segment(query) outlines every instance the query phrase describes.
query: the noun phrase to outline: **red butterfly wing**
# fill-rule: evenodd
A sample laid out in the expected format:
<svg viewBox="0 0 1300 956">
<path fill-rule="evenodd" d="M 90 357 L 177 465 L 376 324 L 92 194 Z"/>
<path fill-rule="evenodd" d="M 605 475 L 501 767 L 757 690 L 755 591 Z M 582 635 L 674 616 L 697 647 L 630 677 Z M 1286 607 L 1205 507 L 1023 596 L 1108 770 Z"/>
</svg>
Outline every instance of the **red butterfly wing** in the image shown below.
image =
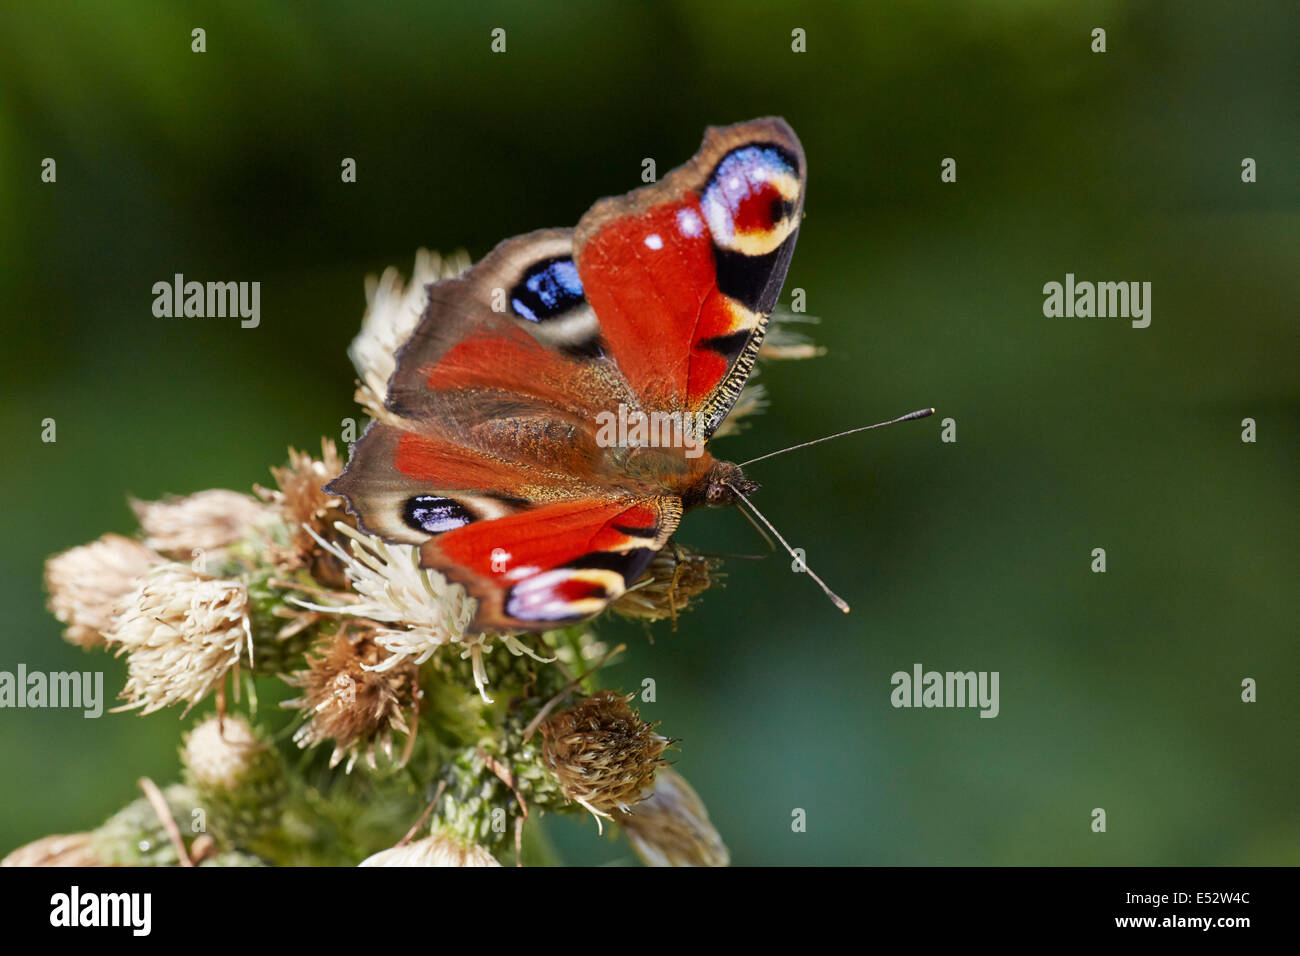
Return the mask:
<svg viewBox="0 0 1300 956">
<path fill-rule="evenodd" d="M 460 277 L 431 285 L 424 318 L 397 354 L 397 368 L 388 386 L 387 408 L 416 425 L 463 440 L 466 426 L 515 414 L 544 414 L 589 429 L 596 410 L 621 401 L 637 401 L 612 363 L 598 354 L 599 330 L 595 316 L 585 298 L 572 261 L 571 230 L 543 230 L 505 241 Z"/>
<path fill-rule="evenodd" d="M 680 502 L 666 497 L 646 500 L 581 500 L 554 504 L 487 522 L 472 524 L 430 539 L 421 549 L 422 564 L 442 568 L 449 578 L 462 584 L 479 602 L 479 618 L 500 627 L 556 626 L 590 617 L 626 591 L 639 577 L 676 527 L 681 515 Z"/>
<path fill-rule="evenodd" d="M 434 536 L 474 522 L 490 522 L 548 502 L 603 495 L 603 489 L 565 472 L 574 469 L 571 461 L 546 469 L 535 463 L 513 461 L 472 447 L 474 426 L 465 440 L 458 441 L 376 421 L 353 447 L 349 463 L 343 474 L 327 486 L 327 491 L 347 498 L 362 530 L 390 541 L 420 546 Z"/>
<path fill-rule="evenodd" d="M 575 258 L 586 297 L 599 319 L 602 338 L 624 377 L 648 409 L 704 414 L 703 438 L 709 437 L 730 409 L 752 369 L 793 253 L 803 206 L 805 167 L 800 141 L 782 119 L 766 119 L 708 131 L 697 156 L 653 185 L 597 204 L 582 219 L 574 235 Z"/>
</svg>

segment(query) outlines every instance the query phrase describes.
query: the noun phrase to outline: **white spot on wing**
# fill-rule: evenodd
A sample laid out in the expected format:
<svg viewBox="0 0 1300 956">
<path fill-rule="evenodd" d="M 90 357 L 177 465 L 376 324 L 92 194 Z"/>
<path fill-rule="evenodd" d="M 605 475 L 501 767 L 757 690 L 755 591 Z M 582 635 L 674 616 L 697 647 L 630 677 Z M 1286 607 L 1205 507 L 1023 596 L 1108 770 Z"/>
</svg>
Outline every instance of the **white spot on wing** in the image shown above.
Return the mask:
<svg viewBox="0 0 1300 956">
<path fill-rule="evenodd" d="M 689 238 L 694 238 L 700 235 L 703 229 L 703 222 L 694 209 L 681 209 L 677 215 L 677 224 L 683 235 Z"/>
<path fill-rule="evenodd" d="M 660 235 L 656 233 L 645 236 L 644 243 L 650 250 L 660 250 L 663 246 L 663 241 Z"/>
</svg>

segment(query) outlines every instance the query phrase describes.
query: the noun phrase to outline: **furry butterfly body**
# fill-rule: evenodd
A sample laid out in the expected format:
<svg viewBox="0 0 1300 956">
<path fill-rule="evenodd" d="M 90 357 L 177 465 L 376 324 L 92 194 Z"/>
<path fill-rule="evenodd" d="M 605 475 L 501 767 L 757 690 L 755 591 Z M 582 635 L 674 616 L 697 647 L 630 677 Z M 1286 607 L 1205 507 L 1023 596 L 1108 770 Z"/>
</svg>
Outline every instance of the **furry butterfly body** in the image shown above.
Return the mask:
<svg viewBox="0 0 1300 956">
<path fill-rule="evenodd" d="M 475 627 L 499 630 L 532 629 L 577 621 L 599 612 L 636 582 L 691 508 L 731 504 L 754 488 L 736 465 L 714 459 L 706 447 L 750 375 L 793 252 L 803 207 L 805 166 L 799 139 L 780 118 L 709 129 L 697 155 L 653 185 L 596 203 L 573 229 L 543 230 L 507 240 L 461 276 L 430 285 L 427 308 L 414 332 L 398 352 L 383 411 L 354 445 L 346 471 L 325 490 L 344 497 L 363 531 L 418 547 L 421 563 L 462 584 L 478 602 Z M 605 427 L 614 415 L 655 426 L 648 442 L 641 431 Z"/>
</svg>

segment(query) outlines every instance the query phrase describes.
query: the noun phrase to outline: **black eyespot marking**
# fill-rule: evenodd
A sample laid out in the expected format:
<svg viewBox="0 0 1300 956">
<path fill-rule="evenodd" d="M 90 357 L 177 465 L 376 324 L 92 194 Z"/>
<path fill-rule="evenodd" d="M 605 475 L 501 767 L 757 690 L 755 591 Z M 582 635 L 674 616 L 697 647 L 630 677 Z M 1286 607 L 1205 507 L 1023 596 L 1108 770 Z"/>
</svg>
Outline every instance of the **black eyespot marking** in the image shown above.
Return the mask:
<svg viewBox="0 0 1300 956">
<path fill-rule="evenodd" d="M 742 330 L 737 332 L 712 337 L 699 341 L 698 346 L 709 348 L 717 353 L 730 363 L 736 361 L 754 333 L 750 330 Z"/>
<path fill-rule="evenodd" d="M 770 314 L 776 304 L 789 262 L 793 254 L 797 231 L 789 236 L 771 252 L 760 255 L 748 255 L 715 246 L 714 253 L 717 285 L 720 291 L 734 299 L 747 309 L 764 315 Z"/>
<path fill-rule="evenodd" d="M 568 563 L 566 567 L 580 569 L 598 569 L 614 571 L 622 575 L 627 586 L 631 586 L 646 569 L 657 552 L 649 548 L 634 548 L 624 551 L 599 551 L 584 555 Z"/>
<path fill-rule="evenodd" d="M 585 303 L 583 287 L 576 266 L 570 257 L 555 257 L 533 264 L 510 292 L 510 305 L 515 314 L 528 321 L 541 322 L 558 317 Z"/>
<path fill-rule="evenodd" d="M 475 520 L 475 516 L 466 508 L 455 500 L 436 496 L 423 495 L 412 497 L 406 501 L 403 511 L 403 520 L 412 529 L 430 534 L 437 534 L 463 527 Z"/>
<path fill-rule="evenodd" d="M 621 533 L 629 536 L 647 538 L 653 538 L 657 536 L 659 529 L 657 525 L 643 526 L 633 526 L 616 523 L 610 526 L 615 530 Z"/>
</svg>

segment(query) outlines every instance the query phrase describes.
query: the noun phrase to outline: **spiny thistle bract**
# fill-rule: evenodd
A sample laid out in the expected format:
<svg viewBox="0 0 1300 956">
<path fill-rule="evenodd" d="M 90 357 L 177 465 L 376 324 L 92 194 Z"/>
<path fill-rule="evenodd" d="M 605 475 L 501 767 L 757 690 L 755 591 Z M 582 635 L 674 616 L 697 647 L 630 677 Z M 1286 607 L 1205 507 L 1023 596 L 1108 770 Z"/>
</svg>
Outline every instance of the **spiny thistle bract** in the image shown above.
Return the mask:
<svg viewBox="0 0 1300 956">
<path fill-rule="evenodd" d="M 321 490 L 344 466 L 334 442 L 322 440 L 320 458 L 290 448 L 287 465 L 270 469 L 276 485 L 251 495 L 218 489 L 161 501 L 131 503 L 141 527 L 139 540 L 112 534 L 49 558 L 45 576 L 50 608 L 70 643 L 126 655 L 127 677 L 119 709 L 145 714 L 216 699 L 217 713 L 193 721 L 180 746 L 182 783 L 160 788 L 141 780 L 145 794 L 89 832 L 47 837 L 11 852 L 3 865 L 273 865 L 466 866 L 553 861 L 535 824 L 544 813 L 592 814 L 621 826 L 641 860 L 654 865 L 726 865 L 729 854 L 696 793 L 663 759 L 671 742 L 632 710 L 630 696 L 594 686 L 611 654 L 588 624 L 542 632 L 488 635 L 469 630 L 475 604 L 460 586 L 419 565 L 418 550 L 361 533 L 340 500 Z M 357 401 L 372 414 L 381 414 L 395 353 L 419 321 L 431 282 L 455 276 L 470 264 L 463 253 L 445 259 L 421 250 L 409 285 L 392 269 L 367 283 L 367 312 L 350 352 L 358 373 Z M 719 560 L 670 542 L 611 611 L 650 622 L 677 617 L 719 579 Z M 775 327 L 760 357 L 800 358 L 819 352 L 803 339 Z M 747 386 L 720 435 L 766 402 L 760 386 Z M 280 700 L 281 708 L 258 706 L 267 695 Z"/>
</svg>

